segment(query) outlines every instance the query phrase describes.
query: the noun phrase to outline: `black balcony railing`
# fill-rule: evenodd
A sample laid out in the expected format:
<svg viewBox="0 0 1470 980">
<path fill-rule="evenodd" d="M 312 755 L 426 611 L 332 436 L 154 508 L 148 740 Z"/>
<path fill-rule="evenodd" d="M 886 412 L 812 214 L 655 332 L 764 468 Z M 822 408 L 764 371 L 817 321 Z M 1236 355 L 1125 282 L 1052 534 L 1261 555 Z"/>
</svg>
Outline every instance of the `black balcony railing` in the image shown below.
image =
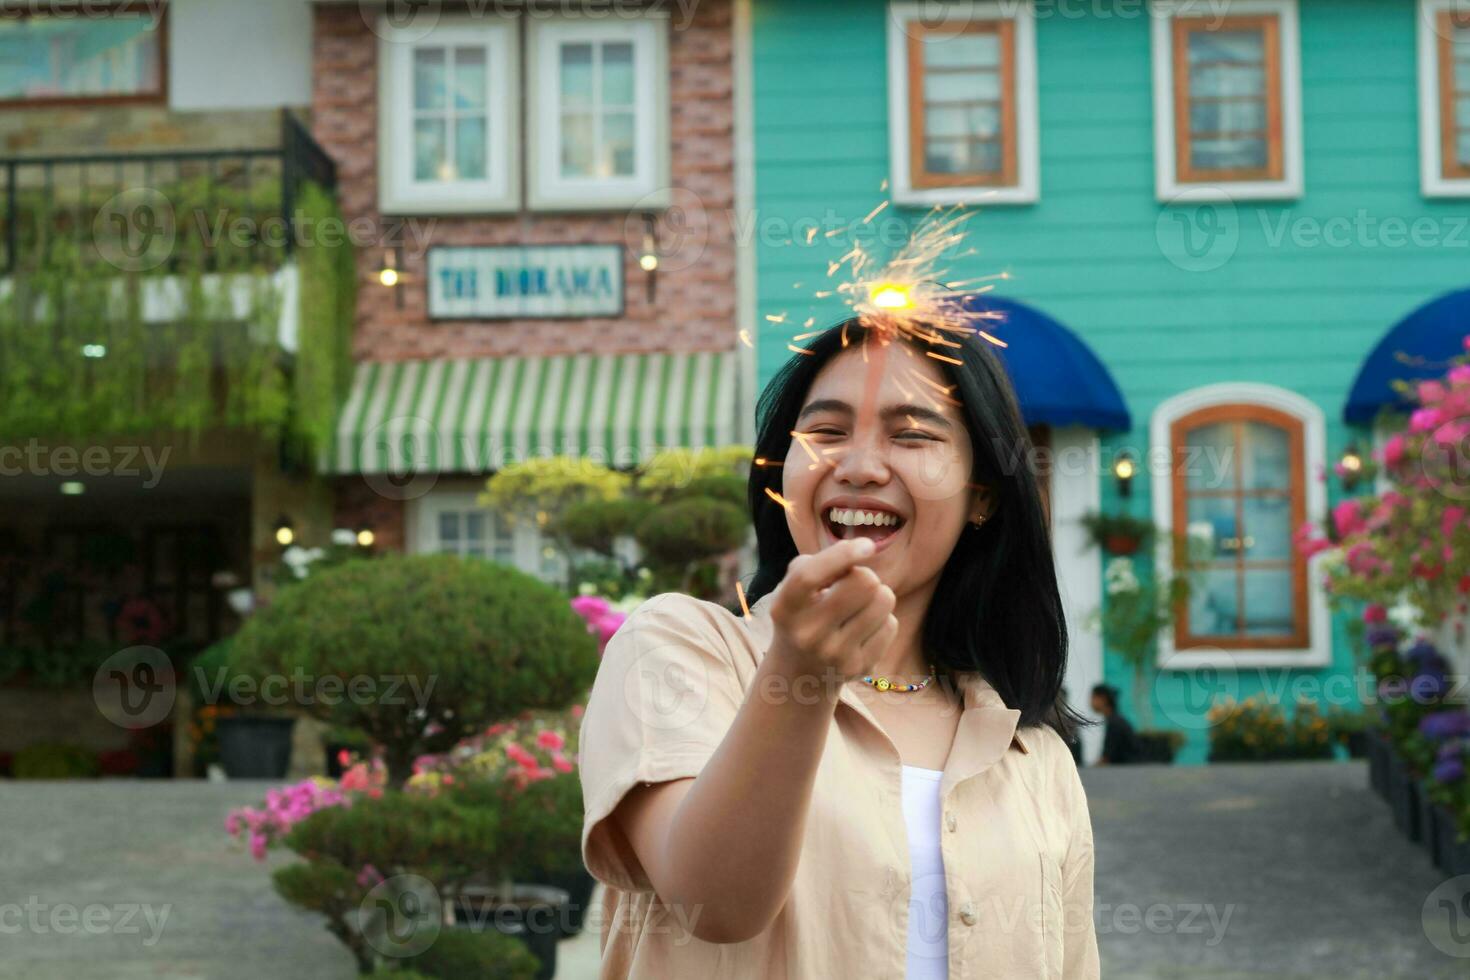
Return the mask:
<svg viewBox="0 0 1470 980">
<path fill-rule="evenodd" d="M 279 263 L 298 241 L 297 209 L 305 183 L 312 182 L 330 192 L 336 188 L 336 167 L 331 158 L 291 114 L 283 111 L 279 147 L 221 150 L 137 152 L 0 159 L 0 243 L 0 274 L 50 266 L 65 258 L 86 263 L 103 262 L 126 269 L 167 269 L 193 260 L 208 269 L 269 267 Z"/>
</svg>

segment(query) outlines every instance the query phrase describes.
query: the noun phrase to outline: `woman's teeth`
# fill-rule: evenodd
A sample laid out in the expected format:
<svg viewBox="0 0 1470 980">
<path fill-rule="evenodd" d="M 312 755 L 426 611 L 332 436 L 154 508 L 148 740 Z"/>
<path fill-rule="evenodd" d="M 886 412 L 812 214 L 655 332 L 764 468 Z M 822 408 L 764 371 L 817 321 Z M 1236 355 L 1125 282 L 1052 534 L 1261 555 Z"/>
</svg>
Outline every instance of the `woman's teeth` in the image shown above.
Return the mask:
<svg viewBox="0 0 1470 980">
<path fill-rule="evenodd" d="M 835 538 L 843 539 L 858 536 L 881 540 L 896 532 L 897 527 L 902 523 L 898 516 L 890 513 L 855 509 L 831 508 L 826 515 Z"/>
</svg>

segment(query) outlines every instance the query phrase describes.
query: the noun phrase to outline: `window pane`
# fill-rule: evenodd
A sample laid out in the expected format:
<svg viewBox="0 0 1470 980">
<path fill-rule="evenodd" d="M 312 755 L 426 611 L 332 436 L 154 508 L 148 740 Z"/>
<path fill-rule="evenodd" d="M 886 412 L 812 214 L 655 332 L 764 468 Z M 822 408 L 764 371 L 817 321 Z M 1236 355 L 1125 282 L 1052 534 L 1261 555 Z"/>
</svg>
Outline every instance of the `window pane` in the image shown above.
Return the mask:
<svg viewBox="0 0 1470 980">
<path fill-rule="evenodd" d="M 1233 495 L 1228 497 L 1191 497 L 1187 502 L 1187 533 L 1192 540 L 1210 543 L 1207 551 L 1202 544 L 1198 553 L 1200 558 L 1212 560 L 1230 560 L 1236 557 L 1239 547 L 1238 532 L 1236 524 L 1236 499 Z"/>
<path fill-rule="evenodd" d="M 1203 99 L 1223 97 L 1253 97 L 1264 100 L 1266 93 L 1266 75 L 1260 67 L 1211 62 L 1205 62 L 1191 68 L 1189 78 L 1189 90 L 1192 99 Z"/>
<path fill-rule="evenodd" d="M 1247 489 L 1289 489 L 1291 485 L 1291 462 L 1288 432 L 1280 427 L 1258 422 L 1245 422 L 1242 428 L 1242 486 Z"/>
<path fill-rule="evenodd" d="M 592 47 L 589 43 L 563 44 L 560 49 L 561 91 L 562 106 L 565 108 L 591 106 L 592 102 Z"/>
<path fill-rule="evenodd" d="M 1462 58 L 1454 62 L 1454 87 L 1459 92 L 1470 91 L 1470 59 Z M 1470 56 L 1470 50 L 1465 53 Z"/>
<path fill-rule="evenodd" d="M 1002 167 L 1000 143 L 996 142 L 984 143 L 972 140 L 952 139 L 926 140 L 925 151 L 925 167 L 930 173 L 945 174 L 999 173 Z"/>
<path fill-rule="evenodd" d="M 1256 66 L 1257 70 L 1264 72 L 1265 52 L 1264 32 L 1260 29 L 1238 29 L 1222 30 L 1192 29 L 1188 35 L 1188 56 L 1191 74 L 1198 68 L 1221 66 L 1240 68 L 1247 66 Z"/>
<path fill-rule="evenodd" d="M 924 81 L 924 96 L 926 103 L 964 102 L 982 100 L 998 100 L 1001 94 L 1000 75 L 993 71 L 946 71 L 926 73 Z"/>
<path fill-rule="evenodd" d="M 0 20 L 0 99 L 40 99 L 64 97 L 133 95 L 157 92 L 160 86 L 158 34 L 149 15 L 112 13 L 106 16 L 26 17 Z"/>
<path fill-rule="evenodd" d="M 459 118 L 456 122 L 455 146 L 458 177 L 465 180 L 482 180 L 486 178 L 487 152 L 487 135 L 486 120 L 483 116 Z"/>
<path fill-rule="evenodd" d="M 1191 144 L 1193 166 L 1202 170 L 1244 170 L 1265 168 L 1268 157 L 1268 145 L 1265 139 L 1193 140 Z"/>
<path fill-rule="evenodd" d="M 635 169 L 634 116 L 633 112 L 611 112 L 604 117 L 603 126 L 603 174 L 611 176 L 631 176 Z"/>
<path fill-rule="evenodd" d="M 998 106 L 937 106 L 927 108 L 925 112 L 925 132 L 928 137 L 938 139 L 960 137 L 978 137 L 993 139 L 998 137 L 1000 126 L 1000 111 Z"/>
<path fill-rule="evenodd" d="M 482 109 L 487 105 L 486 78 L 486 53 L 484 48 L 455 48 L 455 70 L 454 74 L 455 108 L 460 109 Z"/>
<path fill-rule="evenodd" d="M 456 542 L 459 538 L 460 522 L 458 513 L 452 512 L 440 512 L 439 517 L 439 537 L 441 542 L 447 543 Z"/>
<path fill-rule="evenodd" d="M 1455 99 L 1455 126 L 1460 129 L 1470 128 L 1470 97 L 1462 96 Z"/>
<path fill-rule="evenodd" d="M 414 105 L 416 110 L 439 110 L 446 107 L 446 53 L 444 48 L 417 48 L 414 53 Z"/>
<path fill-rule="evenodd" d="M 1293 597 L 1290 571 L 1270 569 L 1246 569 L 1245 574 L 1245 632 L 1249 635 L 1278 635 L 1293 632 Z"/>
<path fill-rule="evenodd" d="M 1199 576 L 1196 588 L 1191 593 L 1189 607 L 1189 631 L 1196 636 L 1231 635 L 1237 633 L 1237 571 L 1232 568 L 1204 570 Z"/>
<path fill-rule="evenodd" d="M 1291 557 L 1292 551 L 1290 518 L 1291 510 L 1289 496 L 1246 497 L 1242 499 L 1244 532 L 1246 540 L 1245 556 L 1250 559 L 1286 559 Z"/>
<path fill-rule="evenodd" d="M 1457 137 L 1456 143 L 1459 161 L 1463 164 L 1470 163 L 1470 131 L 1460 133 Z"/>
<path fill-rule="evenodd" d="M 924 59 L 926 67 L 947 67 L 998 66 L 1000 61 L 1000 42 L 997 34 L 990 32 L 975 32 L 950 34 L 941 29 L 937 34 L 926 36 L 924 40 Z"/>
<path fill-rule="evenodd" d="M 1223 102 L 1197 101 L 1192 102 L 1189 113 L 1190 133 L 1258 135 L 1266 132 L 1268 125 L 1265 102 L 1252 100 Z"/>
<path fill-rule="evenodd" d="M 450 176 L 447 172 L 446 147 L 446 125 L 443 119 L 421 119 L 415 122 L 415 143 L 414 147 L 415 169 L 415 179 L 421 181 L 443 180 Z"/>
<path fill-rule="evenodd" d="M 634 102 L 634 65 L 633 44 L 626 42 L 615 42 L 602 45 L 602 82 L 601 101 L 604 106 L 631 106 Z"/>
<path fill-rule="evenodd" d="M 1185 452 L 1175 465 L 1183 467 L 1186 486 L 1192 490 L 1211 490 L 1234 489 L 1235 450 L 1233 425 L 1229 423 L 1213 423 L 1189 430 L 1185 435 Z"/>
<path fill-rule="evenodd" d="M 562 119 L 562 147 L 561 170 L 564 177 L 584 177 L 593 175 L 595 154 L 594 149 L 594 116 L 590 113 L 566 113 Z"/>
<path fill-rule="evenodd" d="M 474 542 L 482 542 L 485 537 L 486 523 L 484 513 L 476 511 L 472 511 L 465 514 L 466 530 L 466 537 Z"/>
</svg>

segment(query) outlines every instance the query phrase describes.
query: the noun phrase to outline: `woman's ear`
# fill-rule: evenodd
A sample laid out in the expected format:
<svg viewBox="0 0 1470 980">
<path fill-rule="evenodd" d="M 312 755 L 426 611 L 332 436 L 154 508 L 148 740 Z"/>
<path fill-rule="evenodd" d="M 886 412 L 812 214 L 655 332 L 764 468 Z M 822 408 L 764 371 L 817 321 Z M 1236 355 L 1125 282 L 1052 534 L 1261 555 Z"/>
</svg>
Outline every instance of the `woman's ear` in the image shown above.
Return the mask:
<svg viewBox="0 0 1470 980">
<path fill-rule="evenodd" d="M 983 522 L 988 519 L 995 508 L 995 504 L 991 488 L 978 485 L 973 491 L 971 497 L 971 503 L 967 519 L 971 524 Z"/>
</svg>

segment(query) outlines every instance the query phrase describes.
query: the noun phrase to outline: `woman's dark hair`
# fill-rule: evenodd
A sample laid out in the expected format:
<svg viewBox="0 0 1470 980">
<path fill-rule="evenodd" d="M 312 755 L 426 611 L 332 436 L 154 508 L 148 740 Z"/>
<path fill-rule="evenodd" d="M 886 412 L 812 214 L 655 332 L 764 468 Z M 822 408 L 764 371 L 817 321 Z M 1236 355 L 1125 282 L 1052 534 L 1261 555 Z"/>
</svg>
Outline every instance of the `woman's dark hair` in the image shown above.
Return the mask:
<svg viewBox="0 0 1470 980">
<path fill-rule="evenodd" d="M 1103 698 L 1108 707 L 1109 711 L 1116 712 L 1118 703 L 1118 688 L 1103 683 L 1099 683 L 1092 688 L 1091 695 Z"/>
<path fill-rule="evenodd" d="M 946 345 L 942 351 L 962 364 L 935 361 L 954 387 L 974 451 L 972 482 L 992 488 L 993 511 L 979 528 L 967 523 L 942 571 L 921 631 L 924 652 L 950 684 L 956 671 L 977 671 L 990 682 L 1007 706 L 1021 711 L 1019 728 L 1050 724 L 1066 739 L 1073 738 L 1073 726 L 1093 724 L 1064 703 L 1060 695 L 1068 651 L 1068 636 L 1052 554 L 1050 532 L 1033 468 L 1032 445 L 1005 369 L 983 339 L 966 335 L 957 349 Z M 785 460 L 798 414 L 818 373 L 843 347 L 844 327 L 851 342 L 860 342 L 866 329 L 857 317 L 823 331 L 804 347 L 811 353 L 793 356 L 762 391 L 756 409 L 757 441 L 753 453 L 758 459 Z M 797 552 L 783 507 L 768 496 L 765 490 L 781 491 L 781 467 L 751 465 L 747 498 L 757 536 L 758 568 L 745 591 L 750 604 L 776 588 Z"/>
</svg>

